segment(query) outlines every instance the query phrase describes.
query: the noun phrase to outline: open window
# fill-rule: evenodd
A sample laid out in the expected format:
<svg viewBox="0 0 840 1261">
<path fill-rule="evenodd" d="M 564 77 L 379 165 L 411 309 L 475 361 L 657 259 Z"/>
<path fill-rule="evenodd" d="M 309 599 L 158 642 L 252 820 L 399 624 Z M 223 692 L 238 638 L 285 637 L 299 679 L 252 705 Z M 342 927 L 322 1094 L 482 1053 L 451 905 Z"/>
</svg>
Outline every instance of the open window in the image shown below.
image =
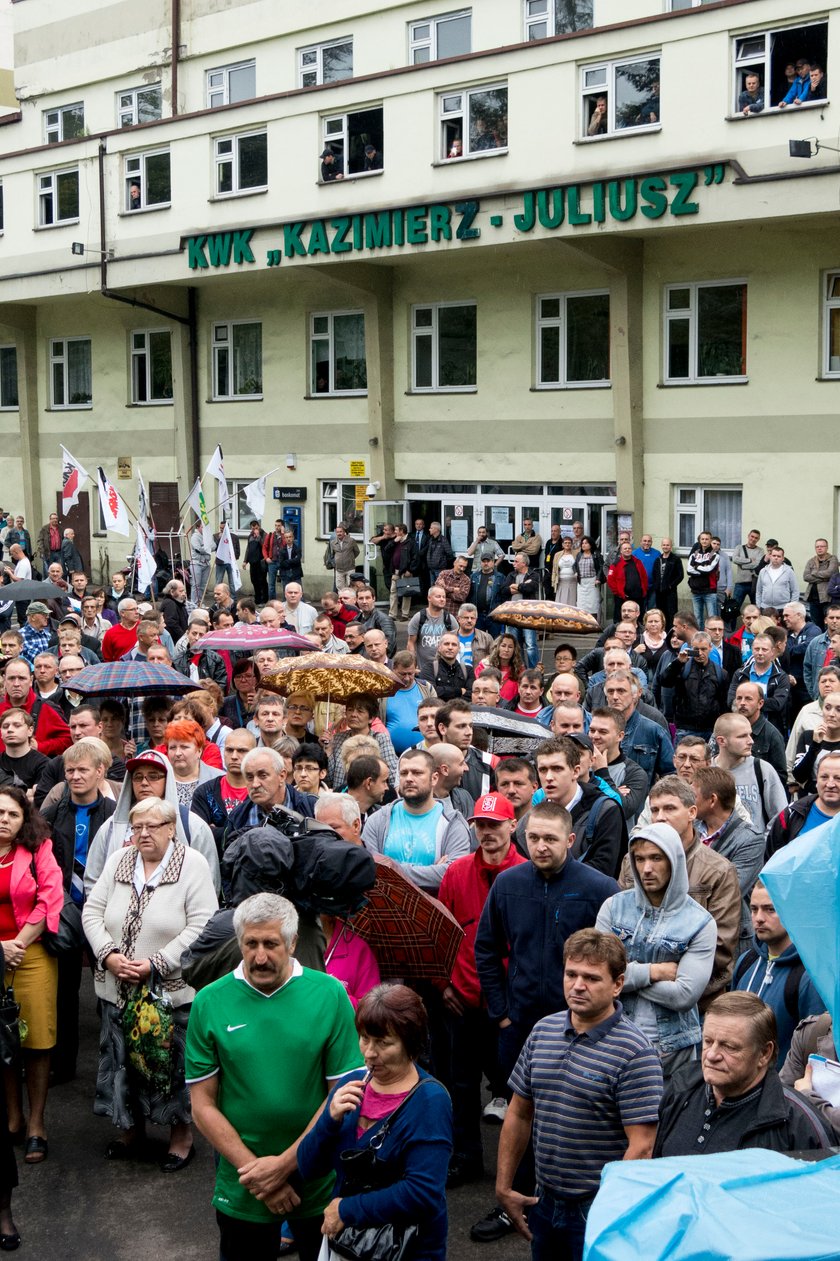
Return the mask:
<svg viewBox="0 0 840 1261">
<path fill-rule="evenodd" d="M 800 106 L 825 102 L 827 87 L 827 41 L 828 27 L 826 21 L 754 32 L 734 37 L 734 61 L 733 112 L 740 113 L 739 98 L 746 89 L 748 75 L 757 75 L 764 99 L 764 110 L 779 108 L 792 91 Z M 817 66 L 823 77 L 814 83 L 809 71 Z"/>
<path fill-rule="evenodd" d="M 323 123 L 323 136 L 324 148 L 332 151 L 336 173 L 347 178 L 382 169 L 384 157 L 383 111 L 381 105 L 372 108 L 324 117 Z M 366 156 L 366 148 L 373 146 L 374 154 Z"/>
</svg>

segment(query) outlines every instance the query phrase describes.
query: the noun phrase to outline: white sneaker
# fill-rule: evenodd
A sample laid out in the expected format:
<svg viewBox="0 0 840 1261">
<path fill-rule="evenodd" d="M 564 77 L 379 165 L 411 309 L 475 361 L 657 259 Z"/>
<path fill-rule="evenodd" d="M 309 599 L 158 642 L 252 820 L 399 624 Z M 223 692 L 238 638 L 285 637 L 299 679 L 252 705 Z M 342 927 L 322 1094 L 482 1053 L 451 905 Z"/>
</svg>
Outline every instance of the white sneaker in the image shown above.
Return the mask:
<svg viewBox="0 0 840 1261">
<path fill-rule="evenodd" d="M 495 1097 L 490 1100 L 483 1110 L 483 1116 L 484 1120 L 501 1125 L 504 1121 L 508 1107 L 508 1103 L 504 1097 Z"/>
</svg>

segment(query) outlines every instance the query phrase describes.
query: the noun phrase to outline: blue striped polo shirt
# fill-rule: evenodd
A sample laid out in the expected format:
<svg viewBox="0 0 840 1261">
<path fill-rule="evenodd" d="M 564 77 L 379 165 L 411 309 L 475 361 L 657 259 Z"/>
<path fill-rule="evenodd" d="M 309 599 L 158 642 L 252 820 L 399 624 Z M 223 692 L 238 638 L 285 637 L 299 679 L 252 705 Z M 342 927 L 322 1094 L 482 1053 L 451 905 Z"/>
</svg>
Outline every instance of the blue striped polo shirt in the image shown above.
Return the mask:
<svg viewBox="0 0 840 1261">
<path fill-rule="evenodd" d="M 508 1083 L 515 1093 L 534 1104 L 533 1139 L 538 1183 L 561 1196 L 573 1198 L 591 1197 L 598 1189 L 602 1168 L 608 1162 L 622 1159 L 628 1143 L 623 1126 L 656 1123 L 664 1086 L 659 1057 L 641 1030 L 624 1015 L 619 1001 L 613 1014 L 586 1033 L 576 1033 L 567 1010 L 540 1019 L 527 1040 Z"/>
</svg>

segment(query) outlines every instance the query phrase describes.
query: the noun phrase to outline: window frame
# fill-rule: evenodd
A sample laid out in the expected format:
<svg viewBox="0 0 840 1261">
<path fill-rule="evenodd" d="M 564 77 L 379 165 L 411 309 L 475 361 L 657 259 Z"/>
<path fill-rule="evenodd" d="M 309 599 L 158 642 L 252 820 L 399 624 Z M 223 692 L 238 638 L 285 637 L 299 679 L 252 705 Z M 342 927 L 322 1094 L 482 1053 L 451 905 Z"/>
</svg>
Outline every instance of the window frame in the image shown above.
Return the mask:
<svg viewBox="0 0 840 1261">
<path fill-rule="evenodd" d="M 264 370 L 262 336 L 263 324 L 262 320 L 245 318 L 226 321 L 212 321 L 211 326 L 211 401 L 218 402 L 258 401 L 264 399 Z M 255 326 L 259 329 L 260 389 L 254 392 L 240 392 L 232 391 L 225 394 L 220 393 L 218 388 L 219 374 L 219 350 L 226 349 L 229 353 L 228 376 L 232 385 L 235 377 L 233 334 L 232 330 L 238 326 Z M 224 340 L 216 335 L 221 327 L 227 329 L 227 336 Z"/>
<path fill-rule="evenodd" d="M 5 216 L 4 189 L 3 178 L 0 176 L 0 236 L 4 235 L 5 227 Z"/>
<path fill-rule="evenodd" d="M 262 193 L 268 190 L 268 159 L 267 126 L 245 131 L 229 133 L 213 137 L 213 166 L 214 174 L 212 199 L 224 199 Z M 262 137 L 265 143 L 265 158 L 266 176 L 264 184 L 244 187 L 240 187 L 241 175 L 240 141 Z M 231 163 L 231 189 L 222 191 L 219 186 L 220 182 L 220 168 L 227 163 Z M 229 142 L 231 146 L 231 153 L 220 153 L 219 146 Z"/>
<path fill-rule="evenodd" d="M 821 273 L 822 297 L 821 308 L 823 331 L 822 329 L 821 379 L 830 380 L 840 380 L 840 354 L 831 356 L 831 311 L 838 311 L 838 321 L 840 321 L 840 269 L 830 269 Z M 829 291 L 833 281 L 837 281 L 838 289 L 837 296 L 832 296 Z M 833 369 L 831 364 L 832 357 L 838 361 Z M 838 341 L 840 341 L 840 328 L 838 328 Z"/>
<path fill-rule="evenodd" d="M 356 478 L 320 478 L 318 484 L 320 538 L 329 538 L 334 532 L 339 521 L 339 509 L 343 502 L 345 488 L 352 488 L 355 500 L 355 487 L 367 487 L 369 479 L 365 478 L 357 479 Z M 349 531 L 350 535 L 361 542 L 364 538 L 363 509 L 355 513 L 357 521 L 361 518 L 362 528 L 356 531 Z M 335 520 L 331 519 L 334 512 Z"/>
<path fill-rule="evenodd" d="M 334 322 L 337 317 L 355 316 L 361 318 L 363 340 L 365 333 L 365 314 L 363 309 L 351 308 L 344 310 L 311 312 L 309 322 L 309 345 L 308 368 L 309 372 L 308 397 L 315 399 L 331 397 L 367 397 L 369 387 L 349 389 L 339 389 L 335 387 L 335 347 Z M 329 388 L 325 391 L 317 392 L 313 368 L 313 354 L 314 344 L 318 341 L 328 341 L 328 378 Z M 315 322 L 320 319 L 328 320 L 327 332 L 315 332 Z M 367 378 L 366 341 L 365 343 L 365 377 Z"/>
<path fill-rule="evenodd" d="M 743 117 L 738 108 L 738 100 L 747 72 L 758 69 L 766 101 L 761 114 L 777 114 L 785 111 L 778 105 L 771 105 L 768 98 L 772 86 L 768 68 L 772 71 L 773 39 L 782 34 L 805 31 L 820 27 L 825 30 L 826 50 L 823 56 L 823 68 L 826 80 L 828 76 L 828 18 L 783 25 L 769 26 L 750 31 L 734 32 L 731 37 L 731 52 L 732 78 L 730 108 L 730 118 L 739 119 Z M 738 57 L 738 43 L 745 40 L 757 40 L 762 36 L 764 40 L 764 52 L 760 58 L 744 56 Z M 829 97 L 804 102 L 796 108 L 797 114 L 801 109 L 822 108 L 829 104 Z"/>
<path fill-rule="evenodd" d="M 172 344 L 171 329 L 163 327 L 145 329 L 133 329 L 129 331 L 129 360 L 130 401 L 132 406 L 146 407 L 153 406 L 174 406 L 174 385 L 172 365 Z M 152 350 L 150 340 L 151 336 L 164 336 L 168 337 L 169 355 L 169 383 L 170 393 L 168 397 L 155 397 L 152 393 Z M 145 360 L 143 369 L 145 377 L 146 391 L 147 398 L 141 399 L 137 390 L 136 365 L 141 359 Z M 142 347 L 135 346 L 135 339 L 141 337 L 145 340 Z"/>
<path fill-rule="evenodd" d="M 322 138 L 321 153 L 325 149 L 338 145 L 341 150 L 342 172 L 343 179 L 339 182 L 382 175 L 385 167 L 384 124 L 384 105 L 380 103 L 361 108 L 350 109 L 322 115 L 321 122 Z M 348 119 L 354 116 L 373 112 L 378 110 L 381 115 L 381 142 L 377 147 L 382 160 L 382 166 L 376 170 L 366 171 L 362 170 L 353 172 L 348 171 L 350 134 Z M 329 132 L 329 124 L 337 122 L 341 123 L 341 130 Z M 336 181 L 321 180 L 319 160 L 319 184 L 331 184 Z"/>
<path fill-rule="evenodd" d="M 325 83 L 346 82 L 354 77 L 353 72 L 354 43 L 353 35 L 330 40 L 297 48 L 297 85 L 299 89 L 324 86 Z M 326 50 L 343 46 L 348 44 L 350 48 L 351 69 L 350 74 L 339 78 L 332 78 L 325 80 L 323 76 L 323 55 Z M 315 53 L 316 58 L 315 63 L 304 66 L 303 61 L 304 55 Z M 303 82 L 305 76 L 314 73 L 316 77 L 314 83 L 308 84 Z"/>
<path fill-rule="evenodd" d="M 411 377 L 410 394 L 462 393 L 478 393 L 478 344 L 477 301 L 468 299 L 433 303 L 417 303 L 411 305 L 411 323 L 410 327 L 411 349 Z M 466 385 L 440 386 L 440 346 L 439 313 L 442 309 L 455 308 L 473 308 L 476 313 L 475 354 L 475 383 Z M 431 338 L 431 366 L 432 384 L 428 386 L 417 386 L 417 347 L 419 338 Z M 432 324 L 419 326 L 416 321 L 417 313 L 422 310 L 430 310 L 432 314 Z"/>
<path fill-rule="evenodd" d="M 585 143 L 628 135 L 647 134 L 661 129 L 661 99 L 660 104 L 660 118 L 654 123 L 641 123 L 620 127 L 616 126 L 615 117 L 616 91 L 616 72 L 626 67 L 645 62 L 658 61 L 661 82 L 662 54 L 661 47 L 649 51 L 628 56 L 602 60 L 581 65 L 579 95 L 581 114 L 578 142 Z M 586 133 L 591 117 L 588 110 L 588 100 L 603 95 L 607 96 L 608 108 L 608 124 L 606 133 L 591 136 Z M 586 76 L 604 70 L 605 82 L 598 84 L 587 85 Z"/>
<path fill-rule="evenodd" d="M 51 410 L 91 410 L 93 405 L 92 339 L 88 336 L 71 336 L 62 338 L 52 338 L 49 342 L 49 394 Z M 67 349 L 71 343 L 86 343 L 88 347 L 88 369 L 91 385 L 90 399 L 83 402 L 55 402 L 55 365 L 62 364 L 62 386 L 65 400 L 70 397 L 69 359 Z M 60 353 L 55 349 L 60 346 L 62 348 Z"/>
<path fill-rule="evenodd" d="M 162 82 L 158 82 L 121 90 L 115 93 L 117 127 L 122 130 L 140 125 L 144 122 L 157 120 L 162 118 L 163 96 Z M 157 91 L 159 98 L 159 107 L 158 112 L 153 119 L 145 120 L 138 120 L 138 94 Z M 130 108 L 133 119 L 129 122 L 122 121 L 129 109 L 121 104 L 121 98 L 130 96 L 132 100 Z"/>
<path fill-rule="evenodd" d="M 172 207 L 171 166 L 171 153 L 169 145 L 124 155 L 124 200 L 122 213 L 131 215 L 145 211 L 155 211 Z M 146 169 L 146 163 L 149 158 L 159 157 L 164 155 L 169 159 L 169 198 L 165 201 L 148 203 L 147 192 L 149 182 Z M 130 200 L 130 185 L 138 182 L 141 193 L 141 202 L 136 206 L 132 206 Z M 131 162 L 139 162 L 141 169 L 136 173 L 129 174 L 128 167 Z"/>
<path fill-rule="evenodd" d="M 534 40 L 554 37 L 559 34 L 571 34 L 574 32 L 557 32 L 557 11 L 556 0 L 545 0 L 546 8 L 545 13 L 529 14 L 529 6 L 530 0 L 522 0 L 523 16 L 523 37 L 525 42 L 530 42 Z M 546 35 L 532 35 L 531 31 L 534 26 L 546 24 Z M 593 5 L 593 24 L 589 27 L 574 28 L 576 30 L 589 30 L 594 29 L 594 3 Z"/>
<path fill-rule="evenodd" d="M 17 364 L 16 343 L 2 343 L 0 346 L 0 360 L 5 353 L 10 351 L 14 354 L 15 372 L 15 388 L 16 398 L 14 402 L 9 402 L 3 395 L 3 385 L 4 377 L 2 369 L 0 367 L 0 411 L 9 412 L 16 412 L 20 410 L 19 395 L 19 386 Z"/>
<path fill-rule="evenodd" d="M 85 130 L 84 101 L 77 101 L 65 105 L 49 107 L 43 110 L 43 121 L 44 143 L 48 145 L 53 145 L 84 136 Z M 64 120 L 66 115 L 75 110 L 81 110 L 81 124 L 80 131 L 72 136 L 65 136 L 64 131 Z M 56 124 L 51 128 L 48 118 L 53 114 L 57 116 Z M 53 137 L 52 130 L 57 133 Z"/>
<path fill-rule="evenodd" d="M 80 174 L 79 165 L 59 168 L 49 171 L 39 171 L 35 172 L 38 207 L 38 228 L 43 229 L 63 226 L 78 223 L 80 219 Z M 76 214 L 66 218 L 55 218 L 59 210 L 59 197 L 58 180 L 64 176 L 75 176 L 76 184 Z M 49 222 L 44 215 L 45 200 L 52 197 L 53 217 Z M 46 187 L 42 182 L 46 180 L 50 181 L 50 187 Z"/>
<path fill-rule="evenodd" d="M 580 381 L 568 379 L 568 331 L 567 308 L 569 299 L 603 297 L 607 299 L 608 321 L 611 295 L 609 289 L 600 289 L 565 291 L 536 294 L 535 305 L 536 360 L 535 390 L 542 391 L 581 389 L 610 389 L 612 384 L 611 377 Z M 542 330 L 556 326 L 560 331 L 559 346 L 560 378 L 558 382 L 542 381 L 543 340 Z M 559 316 L 542 316 L 541 305 L 544 300 L 560 300 L 560 312 Z M 608 345 L 608 368 L 611 368 L 611 353 Z"/>
<path fill-rule="evenodd" d="M 505 127 L 507 132 L 509 116 L 509 85 L 507 79 L 468 87 L 457 87 L 437 92 L 437 104 L 440 150 L 438 159 L 442 165 L 461 161 L 482 159 L 506 154 L 509 150 L 508 142 L 501 146 L 474 150 L 470 147 L 465 152 L 464 145 L 470 145 L 469 106 L 473 96 L 492 91 L 504 91 L 506 95 L 505 116 Z M 455 125 L 456 119 L 460 119 L 460 137 L 462 148 L 461 154 L 453 157 L 449 157 L 448 150 L 456 137 L 448 141 L 446 129 Z M 458 96 L 464 98 L 463 104 L 448 111 L 445 108 L 446 100 Z"/>
<path fill-rule="evenodd" d="M 714 533 L 716 527 L 708 522 L 706 514 L 706 495 L 710 493 L 739 493 L 741 498 L 741 514 L 738 534 L 740 539 L 743 533 L 743 484 L 738 482 L 732 483 L 700 483 L 696 484 L 680 483 L 672 485 L 673 499 L 673 530 L 674 550 L 679 554 L 685 556 L 690 554 L 691 546 L 685 547 L 680 544 L 681 533 L 680 528 L 681 518 L 693 518 L 694 523 L 692 538 L 696 539 L 701 530 L 708 530 Z M 695 495 L 695 503 L 681 502 L 681 496 L 687 492 Z M 722 542 L 721 549 L 729 554 L 738 544 L 737 540 L 731 546 Z"/>
<path fill-rule="evenodd" d="M 427 64 L 439 60 L 438 43 L 438 27 L 445 22 L 467 18 L 470 20 L 469 48 L 465 52 L 472 52 L 472 8 L 464 8 L 443 14 L 437 14 L 428 18 L 409 21 L 407 25 L 408 41 L 408 64 Z M 418 37 L 413 33 L 415 28 L 429 26 L 429 37 Z M 429 57 L 425 61 L 416 59 L 414 53 L 425 48 L 429 48 Z"/>
<path fill-rule="evenodd" d="M 749 379 L 747 368 L 747 317 L 748 283 L 746 278 L 729 278 L 721 280 L 687 282 L 666 284 L 663 290 L 662 386 L 710 386 L 748 383 Z M 744 373 L 730 376 L 699 376 L 697 371 L 699 363 L 698 320 L 697 297 L 701 289 L 740 286 L 744 287 L 742 338 Z M 671 323 L 686 319 L 689 324 L 689 374 L 685 377 L 668 377 L 669 328 Z M 689 289 L 689 307 L 684 309 L 669 309 L 669 295 L 672 291 Z"/>
<path fill-rule="evenodd" d="M 205 71 L 205 94 L 206 108 L 211 109 L 220 108 L 227 105 L 241 103 L 256 98 L 256 58 L 248 58 L 238 62 L 210 68 Z M 233 72 L 243 70 L 250 67 L 254 70 L 254 89 L 251 96 L 243 97 L 237 97 L 233 102 L 230 98 L 230 77 Z M 221 84 L 211 84 L 211 75 L 223 75 L 223 80 Z M 213 101 L 213 96 L 222 96 L 221 100 Z"/>
</svg>

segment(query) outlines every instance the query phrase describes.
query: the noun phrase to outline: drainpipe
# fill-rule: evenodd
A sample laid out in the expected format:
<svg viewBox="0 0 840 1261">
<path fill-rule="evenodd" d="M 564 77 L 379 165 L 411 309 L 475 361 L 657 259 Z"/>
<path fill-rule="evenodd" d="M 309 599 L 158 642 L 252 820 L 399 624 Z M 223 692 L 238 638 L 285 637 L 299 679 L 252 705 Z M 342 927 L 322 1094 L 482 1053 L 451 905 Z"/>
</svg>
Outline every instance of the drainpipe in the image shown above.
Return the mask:
<svg viewBox="0 0 840 1261">
<path fill-rule="evenodd" d="M 172 22 L 171 79 L 171 112 L 173 117 L 178 115 L 179 111 L 178 100 L 178 78 L 181 14 L 181 0 L 172 0 L 172 9 L 171 14 Z"/>
</svg>

